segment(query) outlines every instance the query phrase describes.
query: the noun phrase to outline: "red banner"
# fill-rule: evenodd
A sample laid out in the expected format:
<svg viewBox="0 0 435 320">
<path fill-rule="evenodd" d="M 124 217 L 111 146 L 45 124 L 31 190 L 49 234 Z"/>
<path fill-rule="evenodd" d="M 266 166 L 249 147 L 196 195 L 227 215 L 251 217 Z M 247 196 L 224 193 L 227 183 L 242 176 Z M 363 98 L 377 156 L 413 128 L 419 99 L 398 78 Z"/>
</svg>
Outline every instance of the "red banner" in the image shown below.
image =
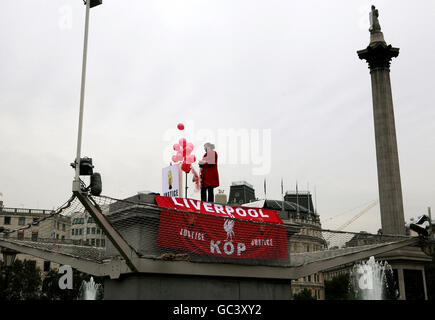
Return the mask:
<svg viewBox="0 0 435 320">
<path fill-rule="evenodd" d="M 205 254 L 230 258 L 258 258 L 262 259 L 287 258 L 287 252 L 286 231 L 282 221 L 277 212 L 269 209 L 232 206 L 210 203 L 192 199 L 156 196 L 156 201 L 161 208 L 175 209 L 193 212 L 192 214 L 179 212 L 172 210 L 161 210 L 159 231 L 157 245 L 170 248 L 193 252 L 199 254 Z"/>
</svg>

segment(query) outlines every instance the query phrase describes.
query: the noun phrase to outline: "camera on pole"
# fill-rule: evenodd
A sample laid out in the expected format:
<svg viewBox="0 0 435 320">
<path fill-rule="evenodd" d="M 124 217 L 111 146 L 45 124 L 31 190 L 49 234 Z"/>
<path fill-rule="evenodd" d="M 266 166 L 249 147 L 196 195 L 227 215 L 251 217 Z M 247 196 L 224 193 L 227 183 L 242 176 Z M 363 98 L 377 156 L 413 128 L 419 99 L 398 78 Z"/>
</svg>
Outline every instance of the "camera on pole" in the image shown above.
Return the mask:
<svg viewBox="0 0 435 320">
<path fill-rule="evenodd" d="M 90 184 L 87 188 L 83 181 L 81 181 L 82 186 L 81 189 L 84 193 L 90 191 L 91 195 L 98 196 L 102 193 L 102 182 L 100 173 L 93 172 L 94 165 L 92 163 L 92 158 L 86 157 L 82 157 L 84 158 L 80 158 L 79 176 L 90 176 Z M 70 164 L 76 170 L 76 161 Z"/>
<path fill-rule="evenodd" d="M 98 172 L 92 174 L 91 179 L 90 186 L 89 186 L 91 194 L 95 196 L 99 196 L 101 194 L 102 190 L 102 185 L 101 176 Z"/>
<path fill-rule="evenodd" d="M 80 162 L 79 175 L 82 176 L 90 176 L 93 174 L 93 170 L 94 166 L 92 164 L 92 158 L 84 157 L 85 158 L 80 158 Z M 75 170 L 76 168 L 76 162 L 71 163 L 71 165 Z"/>
<path fill-rule="evenodd" d="M 90 8 L 93 8 L 94 7 L 102 4 L 102 0 L 90 0 Z M 86 6 L 86 1 L 85 0 L 83 1 Z"/>
</svg>

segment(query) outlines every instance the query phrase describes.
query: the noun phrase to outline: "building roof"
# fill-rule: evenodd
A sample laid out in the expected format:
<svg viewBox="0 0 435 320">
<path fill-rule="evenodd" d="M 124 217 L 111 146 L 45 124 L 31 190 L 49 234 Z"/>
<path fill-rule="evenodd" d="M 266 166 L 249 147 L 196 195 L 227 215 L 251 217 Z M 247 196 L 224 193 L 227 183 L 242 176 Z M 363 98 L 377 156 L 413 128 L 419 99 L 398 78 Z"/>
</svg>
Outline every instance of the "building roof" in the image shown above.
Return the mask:
<svg viewBox="0 0 435 320">
<path fill-rule="evenodd" d="M 22 215 L 31 216 L 36 215 L 34 216 L 42 215 L 46 215 L 50 214 L 54 211 L 53 210 L 43 209 L 20 208 L 19 208 L 0 207 L 0 214 L 5 215 L 3 214 Z"/>
<path fill-rule="evenodd" d="M 294 211 L 294 212 L 298 211 L 298 207 L 300 213 L 305 214 L 309 212 L 308 209 L 302 206 L 292 202 L 279 200 L 272 200 L 267 199 L 263 200 L 259 200 L 243 204 L 242 206 L 249 207 L 261 208 L 277 210 L 277 211 L 281 211 L 283 207 L 283 201 L 284 203 L 284 210 L 289 211 Z"/>
<path fill-rule="evenodd" d="M 253 185 L 245 181 L 235 181 L 234 183 L 233 181 L 231 185 L 234 186 L 242 186 L 240 185 L 251 187 L 249 188 L 254 189 Z"/>
</svg>

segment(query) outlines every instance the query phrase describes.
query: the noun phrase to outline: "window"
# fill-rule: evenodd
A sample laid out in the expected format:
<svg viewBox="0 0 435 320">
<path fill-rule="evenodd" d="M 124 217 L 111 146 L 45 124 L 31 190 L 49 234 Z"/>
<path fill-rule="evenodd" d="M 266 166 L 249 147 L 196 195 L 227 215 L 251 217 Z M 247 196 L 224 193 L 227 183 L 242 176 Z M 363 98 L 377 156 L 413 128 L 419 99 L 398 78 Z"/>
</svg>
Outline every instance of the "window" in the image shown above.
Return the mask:
<svg viewBox="0 0 435 320">
<path fill-rule="evenodd" d="M 71 235 L 74 236 L 75 234 L 75 229 L 71 229 Z"/>
<path fill-rule="evenodd" d="M 90 234 L 90 227 L 87 227 L 87 234 Z"/>
<path fill-rule="evenodd" d="M 72 224 L 84 224 L 84 218 L 74 218 Z"/>
<path fill-rule="evenodd" d="M 96 239 L 96 246 L 99 247 L 100 245 L 100 239 Z"/>
<path fill-rule="evenodd" d="M 311 282 L 311 276 L 308 276 L 308 282 Z"/>
<path fill-rule="evenodd" d="M 105 247 L 105 239 L 101 239 L 101 246 L 104 247 Z"/>
<path fill-rule="evenodd" d="M 36 242 L 37 240 L 38 242 L 38 232 L 36 231 L 32 231 L 32 233 L 31 240 Z"/>
<path fill-rule="evenodd" d="M 51 266 L 50 267 L 51 262 L 49 261 L 44 261 L 43 267 L 43 271 L 46 272 L 48 272 L 49 271 Z"/>
<path fill-rule="evenodd" d="M 19 217 L 18 220 L 18 225 L 24 225 L 25 223 L 25 217 Z"/>
<path fill-rule="evenodd" d="M 11 217 L 9 217 L 5 216 L 4 219 L 4 225 L 10 225 L 11 223 Z"/>
<path fill-rule="evenodd" d="M 56 234 L 56 239 L 59 239 L 59 234 Z"/>
<path fill-rule="evenodd" d="M 95 223 L 93 218 L 91 217 L 88 218 L 88 223 Z"/>
<path fill-rule="evenodd" d="M 19 230 L 17 234 L 17 239 L 19 240 L 23 240 L 24 238 L 24 230 Z"/>
<path fill-rule="evenodd" d="M 83 229 L 81 228 L 77 229 L 79 230 L 79 235 L 82 235 L 83 231 L 82 233 Z"/>
<path fill-rule="evenodd" d="M 91 245 L 94 246 L 95 246 L 95 239 L 91 239 Z"/>
<path fill-rule="evenodd" d="M 61 223 L 57 222 L 57 230 L 60 230 L 60 224 Z"/>
<path fill-rule="evenodd" d="M 62 234 L 61 240 L 65 240 L 65 236 L 63 235 Z"/>
<path fill-rule="evenodd" d="M 94 234 L 96 233 L 96 229 L 94 226 L 91 230 L 93 235 Z"/>
<path fill-rule="evenodd" d="M 100 234 L 101 233 L 101 229 L 99 228 L 97 228 L 96 231 L 97 234 Z"/>
<path fill-rule="evenodd" d="M 62 231 L 65 231 L 66 229 L 66 225 L 64 224 L 62 224 Z"/>
</svg>

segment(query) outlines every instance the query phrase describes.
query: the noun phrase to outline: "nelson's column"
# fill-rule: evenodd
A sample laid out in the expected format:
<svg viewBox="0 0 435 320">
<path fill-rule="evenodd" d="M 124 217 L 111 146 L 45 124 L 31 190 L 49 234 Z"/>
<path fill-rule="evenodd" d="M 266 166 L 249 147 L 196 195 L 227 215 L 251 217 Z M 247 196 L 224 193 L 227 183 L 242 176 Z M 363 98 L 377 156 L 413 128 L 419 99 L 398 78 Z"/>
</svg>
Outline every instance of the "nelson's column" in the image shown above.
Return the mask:
<svg viewBox="0 0 435 320">
<path fill-rule="evenodd" d="M 378 11 L 373 5 L 370 14 L 370 43 L 368 47 L 357 52 L 360 59 L 366 60 L 369 66 L 371 77 L 373 107 L 377 163 L 379 195 L 382 228 L 383 234 L 405 235 L 405 225 L 399 164 L 392 96 L 390 80 L 390 62 L 393 57 L 397 57 L 399 53 L 399 49 L 386 44 L 378 19 Z"/>
</svg>

